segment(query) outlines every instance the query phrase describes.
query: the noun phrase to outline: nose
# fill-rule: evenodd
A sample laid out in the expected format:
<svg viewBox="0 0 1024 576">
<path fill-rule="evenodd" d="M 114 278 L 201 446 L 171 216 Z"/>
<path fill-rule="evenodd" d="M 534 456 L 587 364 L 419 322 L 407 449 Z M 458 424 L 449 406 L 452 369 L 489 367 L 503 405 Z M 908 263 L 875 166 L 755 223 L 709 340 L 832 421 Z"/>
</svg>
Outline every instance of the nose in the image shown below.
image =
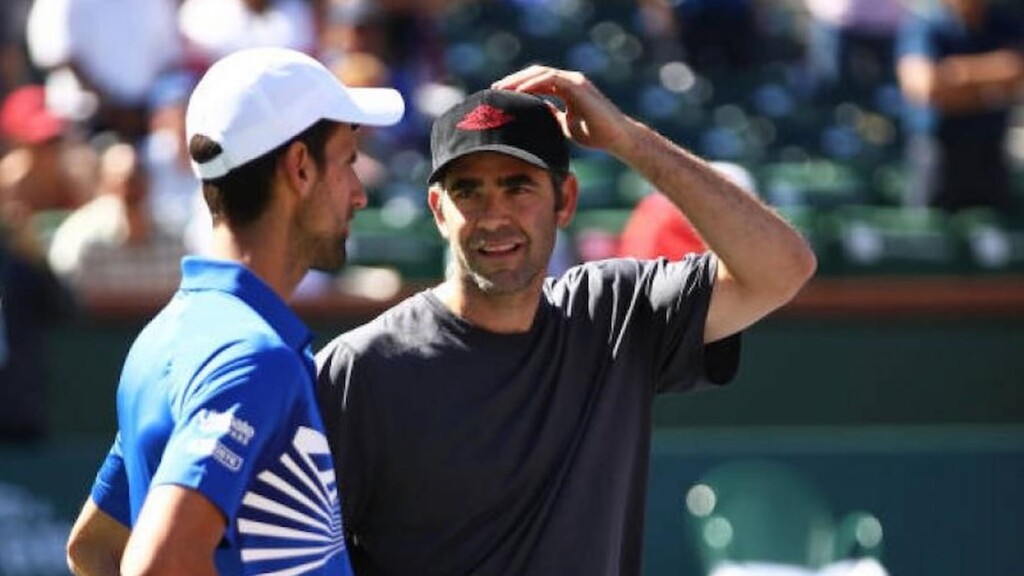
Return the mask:
<svg viewBox="0 0 1024 576">
<path fill-rule="evenodd" d="M 483 225 L 490 224 L 502 224 L 508 221 L 510 213 L 510 204 L 505 195 L 500 192 L 490 192 L 483 195 L 478 215 L 478 222 Z"/>
<path fill-rule="evenodd" d="M 353 178 L 353 186 L 351 190 L 351 205 L 356 210 L 361 210 L 367 207 L 368 203 L 368 196 L 364 186 L 358 178 Z"/>
</svg>

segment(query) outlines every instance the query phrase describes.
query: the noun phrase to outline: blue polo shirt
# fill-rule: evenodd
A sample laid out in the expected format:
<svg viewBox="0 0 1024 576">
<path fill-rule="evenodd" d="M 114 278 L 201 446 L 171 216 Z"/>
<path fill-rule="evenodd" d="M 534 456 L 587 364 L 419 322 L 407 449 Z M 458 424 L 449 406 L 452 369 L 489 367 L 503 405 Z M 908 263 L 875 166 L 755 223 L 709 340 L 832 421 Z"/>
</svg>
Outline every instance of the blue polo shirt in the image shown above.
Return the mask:
<svg viewBox="0 0 1024 576">
<path fill-rule="evenodd" d="M 351 575 L 344 543 L 338 496 L 333 466 L 313 392 L 315 370 L 310 347 L 312 336 L 302 322 L 272 290 L 247 269 L 235 263 L 186 256 L 182 263 L 183 280 L 175 296 L 139 334 L 125 361 L 117 393 L 118 434 L 93 486 L 92 497 L 100 508 L 127 525 L 134 525 L 151 485 L 175 484 L 199 491 L 222 511 L 228 522 L 215 559 L 220 574 L 253 574 L 273 572 Z"/>
</svg>

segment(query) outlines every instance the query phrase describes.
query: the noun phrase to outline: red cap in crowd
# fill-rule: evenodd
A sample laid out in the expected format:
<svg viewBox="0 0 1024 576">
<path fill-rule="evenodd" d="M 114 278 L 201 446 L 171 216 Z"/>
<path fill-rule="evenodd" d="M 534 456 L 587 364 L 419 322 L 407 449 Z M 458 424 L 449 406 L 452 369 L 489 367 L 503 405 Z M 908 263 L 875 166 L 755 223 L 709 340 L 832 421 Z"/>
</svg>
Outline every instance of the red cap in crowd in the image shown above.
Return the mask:
<svg viewBox="0 0 1024 576">
<path fill-rule="evenodd" d="M 50 110 L 46 104 L 44 87 L 36 85 L 18 87 L 7 95 L 0 109 L 0 131 L 4 138 L 16 144 L 28 145 L 45 142 L 60 135 L 64 127 L 64 121 Z"/>
</svg>

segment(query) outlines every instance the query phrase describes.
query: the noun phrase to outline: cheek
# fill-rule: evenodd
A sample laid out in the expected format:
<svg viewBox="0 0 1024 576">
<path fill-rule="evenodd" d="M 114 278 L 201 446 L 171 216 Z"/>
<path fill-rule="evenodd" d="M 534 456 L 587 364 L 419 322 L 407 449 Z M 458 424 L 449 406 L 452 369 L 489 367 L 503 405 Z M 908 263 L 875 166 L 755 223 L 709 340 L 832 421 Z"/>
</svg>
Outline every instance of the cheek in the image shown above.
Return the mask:
<svg viewBox="0 0 1024 576">
<path fill-rule="evenodd" d="M 446 200 L 437 200 L 432 202 L 431 208 L 434 213 L 436 225 L 441 235 L 446 239 L 458 238 L 466 229 L 464 215 L 450 202 Z"/>
<path fill-rule="evenodd" d="M 346 209 L 350 203 L 353 192 L 359 184 L 353 171 L 334 170 L 330 175 L 326 184 L 331 205 L 330 210 L 337 212 Z"/>
</svg>

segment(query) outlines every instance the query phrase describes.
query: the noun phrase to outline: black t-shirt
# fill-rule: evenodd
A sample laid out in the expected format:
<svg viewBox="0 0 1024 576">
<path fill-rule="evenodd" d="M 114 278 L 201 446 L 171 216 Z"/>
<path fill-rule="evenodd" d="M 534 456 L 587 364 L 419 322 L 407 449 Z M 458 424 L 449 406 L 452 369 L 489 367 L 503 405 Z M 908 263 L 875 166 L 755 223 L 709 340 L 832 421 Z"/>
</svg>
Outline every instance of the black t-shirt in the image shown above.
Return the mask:
<svg viewBox="0 0 1024 576">
<path fill-rule="evenodd" d="M 704 326 L 716 263 L 711 255 L 676 262 L 622 259 L 584 264 L 547 283 L 531 330 L 520 334 L 498 334 L 479 329 L 453 315 L 429 290 L 413 296 L 368 324 L 340 336 L 319 353 L 319 398 L 338 473 L 349 550 L 358 575 L 509 574 L 521 575 L 627 575 L 641 572 L 643 521 L 648 474 L 652 403 L 655 393 L 690 389 L 712 372 L 705 364 Z M 731 379 L 738 359 L 738 336 L 714 345 L 728 353 L 715 355 L 717 380 Z"/>
</svg>

